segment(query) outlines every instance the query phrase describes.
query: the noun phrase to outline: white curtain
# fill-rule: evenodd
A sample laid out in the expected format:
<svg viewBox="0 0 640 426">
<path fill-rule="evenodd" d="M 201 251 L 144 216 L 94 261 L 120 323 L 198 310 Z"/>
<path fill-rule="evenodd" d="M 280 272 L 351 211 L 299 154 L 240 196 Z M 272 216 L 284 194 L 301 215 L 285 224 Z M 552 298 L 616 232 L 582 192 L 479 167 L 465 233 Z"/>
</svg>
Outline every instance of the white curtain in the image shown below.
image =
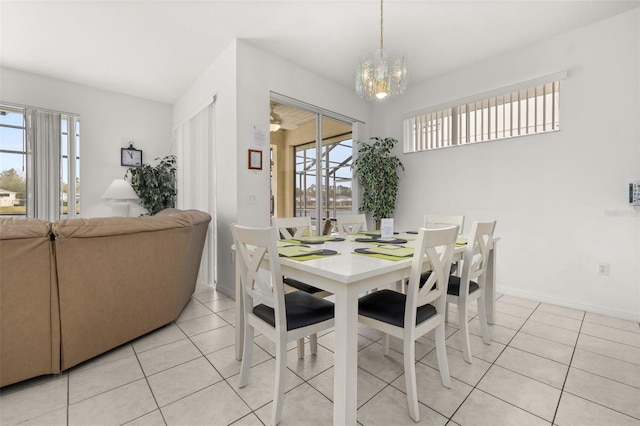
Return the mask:
<svg viewBox="0 0 640 426">
<path fill-rule="evenodd" d="M 26 109 L 27 129 L 27 197 L 27 216 L 55 222 L 60 217 L 61 193 L 60 188 L 60 174 L 61 114 L 31 109 Z"/>
<path fill-rule="evenodd" d="M 174 134 L 177 154 L 177 207 L 183 209 L 196 209 L 208 212 L 212 217 L 205 245 L 198 278 L 198 285 L 215 285 L 216 277 L 216 236 L 214 231 L 216 227 L 216 184 L 215 161 L 215 135 L 214 104 L 212 103 L 203 109 L 177 127 Z"/>
</svg>

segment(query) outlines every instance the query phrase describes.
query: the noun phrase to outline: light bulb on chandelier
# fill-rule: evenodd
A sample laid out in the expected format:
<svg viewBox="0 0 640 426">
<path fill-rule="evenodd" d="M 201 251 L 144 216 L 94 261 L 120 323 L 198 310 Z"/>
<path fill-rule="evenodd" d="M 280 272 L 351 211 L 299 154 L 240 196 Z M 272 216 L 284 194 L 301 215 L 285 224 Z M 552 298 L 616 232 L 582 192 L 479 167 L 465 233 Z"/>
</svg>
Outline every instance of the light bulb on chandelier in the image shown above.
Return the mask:
<svg viewBox="0 0 640 426">
<path fill-rule="evenodd" d="M 355 83 L 356 93 L 362 98 L 369 100 L 377 100 L 381 101 L 393 96 L 403 94 L 407 88 L 408 82 L 408 75 L 407 62 L 404 56 L 399 52 L 395 50 L 385 50 L 383 40 L 383 0 L 381 0 L 380 11 L 380 48 L 372 55 L 370 54 L 366 59 L 361 59 L 356 68 L 356 79 Z"/>
</svg>

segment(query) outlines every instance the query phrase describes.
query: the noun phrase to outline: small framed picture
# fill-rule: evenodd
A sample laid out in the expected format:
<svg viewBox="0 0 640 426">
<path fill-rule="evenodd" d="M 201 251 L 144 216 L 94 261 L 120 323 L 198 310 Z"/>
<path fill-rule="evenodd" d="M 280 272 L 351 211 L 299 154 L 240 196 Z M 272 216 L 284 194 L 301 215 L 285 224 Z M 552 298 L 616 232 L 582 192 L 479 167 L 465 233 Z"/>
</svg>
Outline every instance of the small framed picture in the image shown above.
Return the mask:
<svg viewBox="0 0 640 426">
<path fill-rule="evenodd" d="M 130 146 L 129 148 L 121 148 L 121 165 L 130 167 L 133 166 L 138 166 L 142 165 L 142 150 L 138 150 Z"/>
<path fill-rule="evenodd" d="M 262 170 L 262 157 L 263 153 L 261 150 L 257 150 L 249 149 L 248 152 L 248 168 L 251 170 Z"/>
</svg>

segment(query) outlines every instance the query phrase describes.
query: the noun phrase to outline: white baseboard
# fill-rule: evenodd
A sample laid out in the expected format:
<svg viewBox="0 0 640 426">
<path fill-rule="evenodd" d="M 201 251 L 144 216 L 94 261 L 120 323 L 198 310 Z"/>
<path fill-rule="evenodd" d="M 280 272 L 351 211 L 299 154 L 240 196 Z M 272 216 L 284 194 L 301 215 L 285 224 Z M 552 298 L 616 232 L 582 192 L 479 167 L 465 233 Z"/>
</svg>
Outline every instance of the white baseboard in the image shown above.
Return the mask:
<svg viewBox="0 0 640 426">
<path fill-rule="evenodd" d="M 215 285 L 215 289 L 219 292 L 232 299 L 235 300 L 235 287 L 230 288 L 219 285 Z"/>
<path fill-rule="evenodd" d="M 214 289 L 220 293 L 234 300 L 235 300 L 235 291 L 230 292 L 227 288 L 213 284 L 201 281 L 198 281 L 196 285 L 194 293 L 196 293 L 207 290 Z"/>
<path fill-rule="evenodd" d="M 216 287 L 214 285 L 204 281 L 199 280 L 196 282 L 195 291 L 193 292 L 197 292 L 213 289 Z"/>
<path fill-rule="evenodd" d="M 573 300 L 566 299 L 548 296 L 503 286 L 498 286 L 496 292 L 501 294 L 524 298 L 565 307 L 578 310 L 582 310 L 587 312 L 604 315 L 635 322 L 640 322 L 640 312 L 630 312 L 607 308 L 606 306 L 579 303 Z"/>
</svg>

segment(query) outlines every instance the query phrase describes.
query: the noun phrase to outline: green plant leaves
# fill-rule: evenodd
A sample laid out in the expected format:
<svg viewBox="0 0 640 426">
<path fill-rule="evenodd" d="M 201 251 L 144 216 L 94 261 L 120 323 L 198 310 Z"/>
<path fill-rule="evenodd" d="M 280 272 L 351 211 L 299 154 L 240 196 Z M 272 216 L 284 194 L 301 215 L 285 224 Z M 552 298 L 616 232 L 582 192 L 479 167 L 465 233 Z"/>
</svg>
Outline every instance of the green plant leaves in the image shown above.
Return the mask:
<svg viewBox="0 0 640 426">
<path fill-rule="evenodd" d="M 404 170 L 404 166 L 396 156 L 392 156 L 391 152 L 398 141 L 393 138 L 387 138 L 371 137 L 372 143 L 368 144 L 357 142 L 361 145 L 358 152 L 358 157 L 353 163 L 354 175 L 359 181 L 362 188 L 362 200 L 359 211 L 370 214 L 376 222 L 383 218 L 392 217 L 396 201 L 399 177 L 397 173 L 398 168 Z"/>
<path fill-rule="evenodd" d="M 130 174 L 130 181 L 131 185 L 138 196 L 142 205 L 148 210 L 150 215 L 154 215 L 160 211 L 166 208 L 174 207 L 177 193 L 175 180 L 176 168 L 176 155 L 170 155 L 162 158 L 158 165 L 154 166 L 147 164 L 129 168 L 125 175 L 125 180 Z"/>
</svg>

